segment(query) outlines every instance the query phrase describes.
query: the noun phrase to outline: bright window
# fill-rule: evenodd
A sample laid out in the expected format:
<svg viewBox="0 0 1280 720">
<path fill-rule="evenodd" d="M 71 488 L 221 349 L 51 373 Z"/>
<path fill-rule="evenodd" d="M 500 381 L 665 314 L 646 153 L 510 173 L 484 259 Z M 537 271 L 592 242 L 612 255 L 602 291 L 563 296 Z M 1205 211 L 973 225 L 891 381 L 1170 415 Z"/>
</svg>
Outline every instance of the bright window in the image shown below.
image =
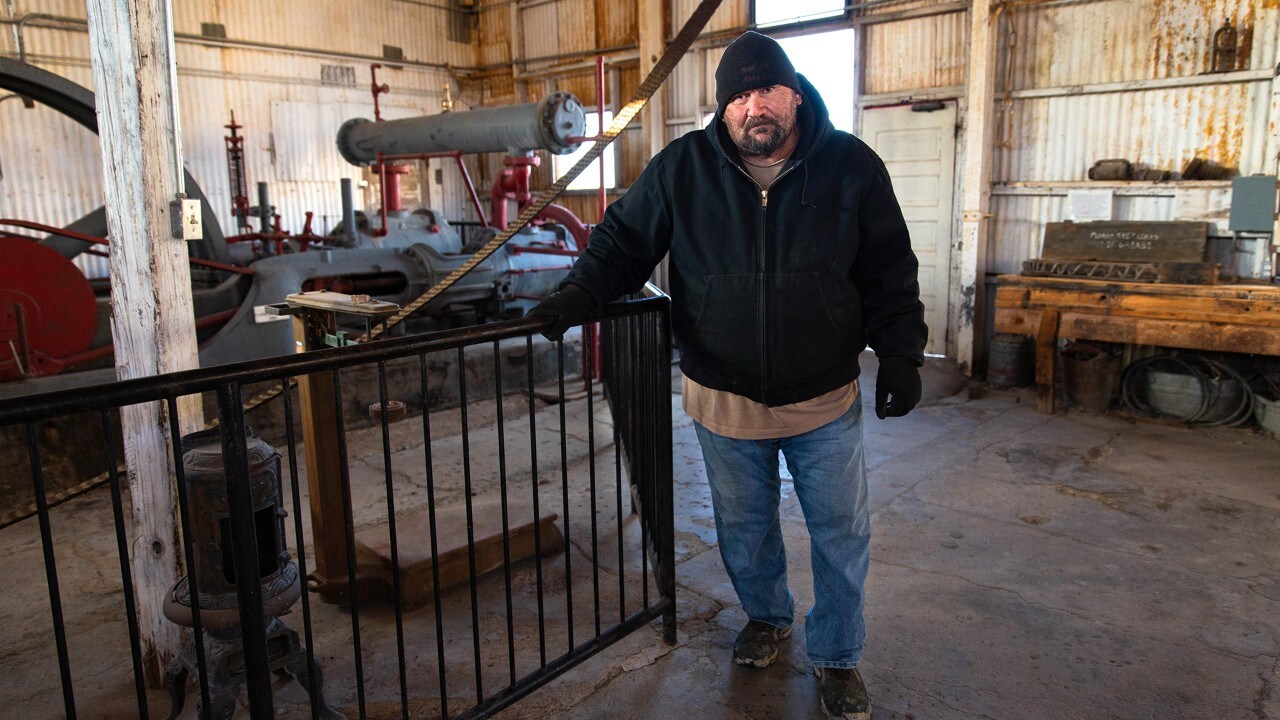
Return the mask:
<svg viewBox="0 0 1280 720">
<path fill-rule="evenodd" d="M 604 160 L 604 176 L 605 188 L 614 188 L 616 184 L 616 169 L 615 146 L 611 144 L 604 150 L 601 157 L 592 162 L 582 173 L 567 186 L 567 190 L 594 190 L 600 188 L 600 161 Z M 595 142 L 584 142 L 573 153 L 553 156 L 553 171 L 556 181 L 565 175 L 574 165 L 583 156 L 594 146 Z M 590 137 L 600 134 L 599 114 L 595 112 L 587 112 L 585 119 L 585 135 Z M 611 123 L 613 119 L 613 111 L 605 111 L 605 124 Z"/>
<path fill-rule="evenodd" d="M 845 10 L 845 0 L 754 0 L 754 16 L 757 26 L 775 25 L 808 21 L 844 15 Z"/>
<path fill-rule="evenodd" d="M 854 66 L 855 30 L 849 29 L 782 39 L 778 42 L 787 54 L 798 72 L 806 77 L 817 89 L 828 109 L 832 123 L 838 129 L 851 132 L 853 128 L 855 97 Z"/>
</svg>

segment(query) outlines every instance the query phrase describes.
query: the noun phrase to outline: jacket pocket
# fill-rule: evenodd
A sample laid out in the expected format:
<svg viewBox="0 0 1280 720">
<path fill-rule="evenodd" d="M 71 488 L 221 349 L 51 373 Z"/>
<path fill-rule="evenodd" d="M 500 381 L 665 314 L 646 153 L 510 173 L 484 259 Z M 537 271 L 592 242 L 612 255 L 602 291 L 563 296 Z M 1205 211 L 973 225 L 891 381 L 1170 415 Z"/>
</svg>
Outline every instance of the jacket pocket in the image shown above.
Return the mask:
<svg viewBox="0 0 1280 720">
<path fill-rule="evenodd" d="M 737 274 L 733 275 L 711 275 L 706 277 L 689 343 L 699 362 L 705 369 L 721 377 L 739 382 L 759 382 L 761 377 L 759 321 L 760 307 L 760 293 L 759 276 L 755 274 Z"/>
<path fill-rule="evenodd" d="M 772 381 L 783 386 L 805 385 L 839 365 L 844 354 L 845 332 L 835 318 L 845 315 L 831 305 L 824 290 L 821 275 L 817 273 L 790 273 L 771 277 L 770 294 L 769 343 Z"/>
</svg>

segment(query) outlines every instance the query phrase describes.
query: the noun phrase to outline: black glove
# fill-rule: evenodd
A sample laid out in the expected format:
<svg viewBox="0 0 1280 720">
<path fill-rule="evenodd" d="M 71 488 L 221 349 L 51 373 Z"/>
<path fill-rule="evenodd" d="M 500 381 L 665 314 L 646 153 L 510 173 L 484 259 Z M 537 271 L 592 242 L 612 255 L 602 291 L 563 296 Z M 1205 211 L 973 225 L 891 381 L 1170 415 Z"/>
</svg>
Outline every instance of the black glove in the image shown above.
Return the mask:
<svg viewBox="0 0 1280 720">
<path fill-rule="evenodd" d="M 876 383 L 876 414 L 879 419 L 905 416 L 920 401 L 922 393 L 921 381 L 918 368 L 914 361 L 901 357 L 885 357 L 879 359 L 879 370 Z"/>
<path fill-rule="evenodd" d="M 594 298 L 583 288 L 575 284 L 568 284 L 561 289 L 547 296 L 527 313 L 526 317 L 554 318 L 555 322 L 541 334 L 549 340 L 560 340 L 567 330 L 582 323 L 595 307 Z"/>
</svg>

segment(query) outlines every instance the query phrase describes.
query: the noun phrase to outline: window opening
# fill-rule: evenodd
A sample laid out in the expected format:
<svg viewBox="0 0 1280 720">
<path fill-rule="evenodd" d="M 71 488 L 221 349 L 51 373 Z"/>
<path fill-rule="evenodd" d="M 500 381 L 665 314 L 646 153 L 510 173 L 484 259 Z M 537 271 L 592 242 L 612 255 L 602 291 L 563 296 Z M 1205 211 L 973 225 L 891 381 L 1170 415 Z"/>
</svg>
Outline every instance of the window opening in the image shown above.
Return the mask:
<svg viewBox="0 0 1280 720">
<path fill-rule="evenodd" d="M 604 151 L 601 156 L 594 161 L 575 179 L 565 188 L 569 190 L 595 190 L 600 188 L 600 175 L 599 164 L 603 159 L 605 188 L 610 190 L 616 186 L 616 163 L 615 146 L 611 143 Z M 594 146 L 594 142 L 584 142 L 573 153 L 553 156 L 553 171 L 556 181 L 562 177 Z M 599 113 L 595 112 L 587 112 L 585 119 L 585 135 L 589 137 L 598 135 L 600 131 Z M 605 111 L 605 123 L 610 124 L 613 119 L 613 111 Z"/>
</svg>

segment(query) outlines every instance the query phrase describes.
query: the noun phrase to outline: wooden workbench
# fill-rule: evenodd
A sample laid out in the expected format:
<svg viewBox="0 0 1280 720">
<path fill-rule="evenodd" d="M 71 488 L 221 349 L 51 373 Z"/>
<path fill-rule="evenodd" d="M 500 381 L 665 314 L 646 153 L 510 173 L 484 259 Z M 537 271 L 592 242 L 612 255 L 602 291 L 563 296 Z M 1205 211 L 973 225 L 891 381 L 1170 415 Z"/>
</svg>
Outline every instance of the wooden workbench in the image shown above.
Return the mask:
<svg viewBox="0 0 1280 720">
<path fill-rule="evenodd" d="M 1003 275 L 998 277 L 995 305 L 995 332 L 1030 335 L 1036 339 L 1037 408 L 1043 412 L 1054 412 L 1054 381 L 1058 338 L 1280 356 L 1280 287 L 1273 285 L 1179 285 Z"/>
</svg>

